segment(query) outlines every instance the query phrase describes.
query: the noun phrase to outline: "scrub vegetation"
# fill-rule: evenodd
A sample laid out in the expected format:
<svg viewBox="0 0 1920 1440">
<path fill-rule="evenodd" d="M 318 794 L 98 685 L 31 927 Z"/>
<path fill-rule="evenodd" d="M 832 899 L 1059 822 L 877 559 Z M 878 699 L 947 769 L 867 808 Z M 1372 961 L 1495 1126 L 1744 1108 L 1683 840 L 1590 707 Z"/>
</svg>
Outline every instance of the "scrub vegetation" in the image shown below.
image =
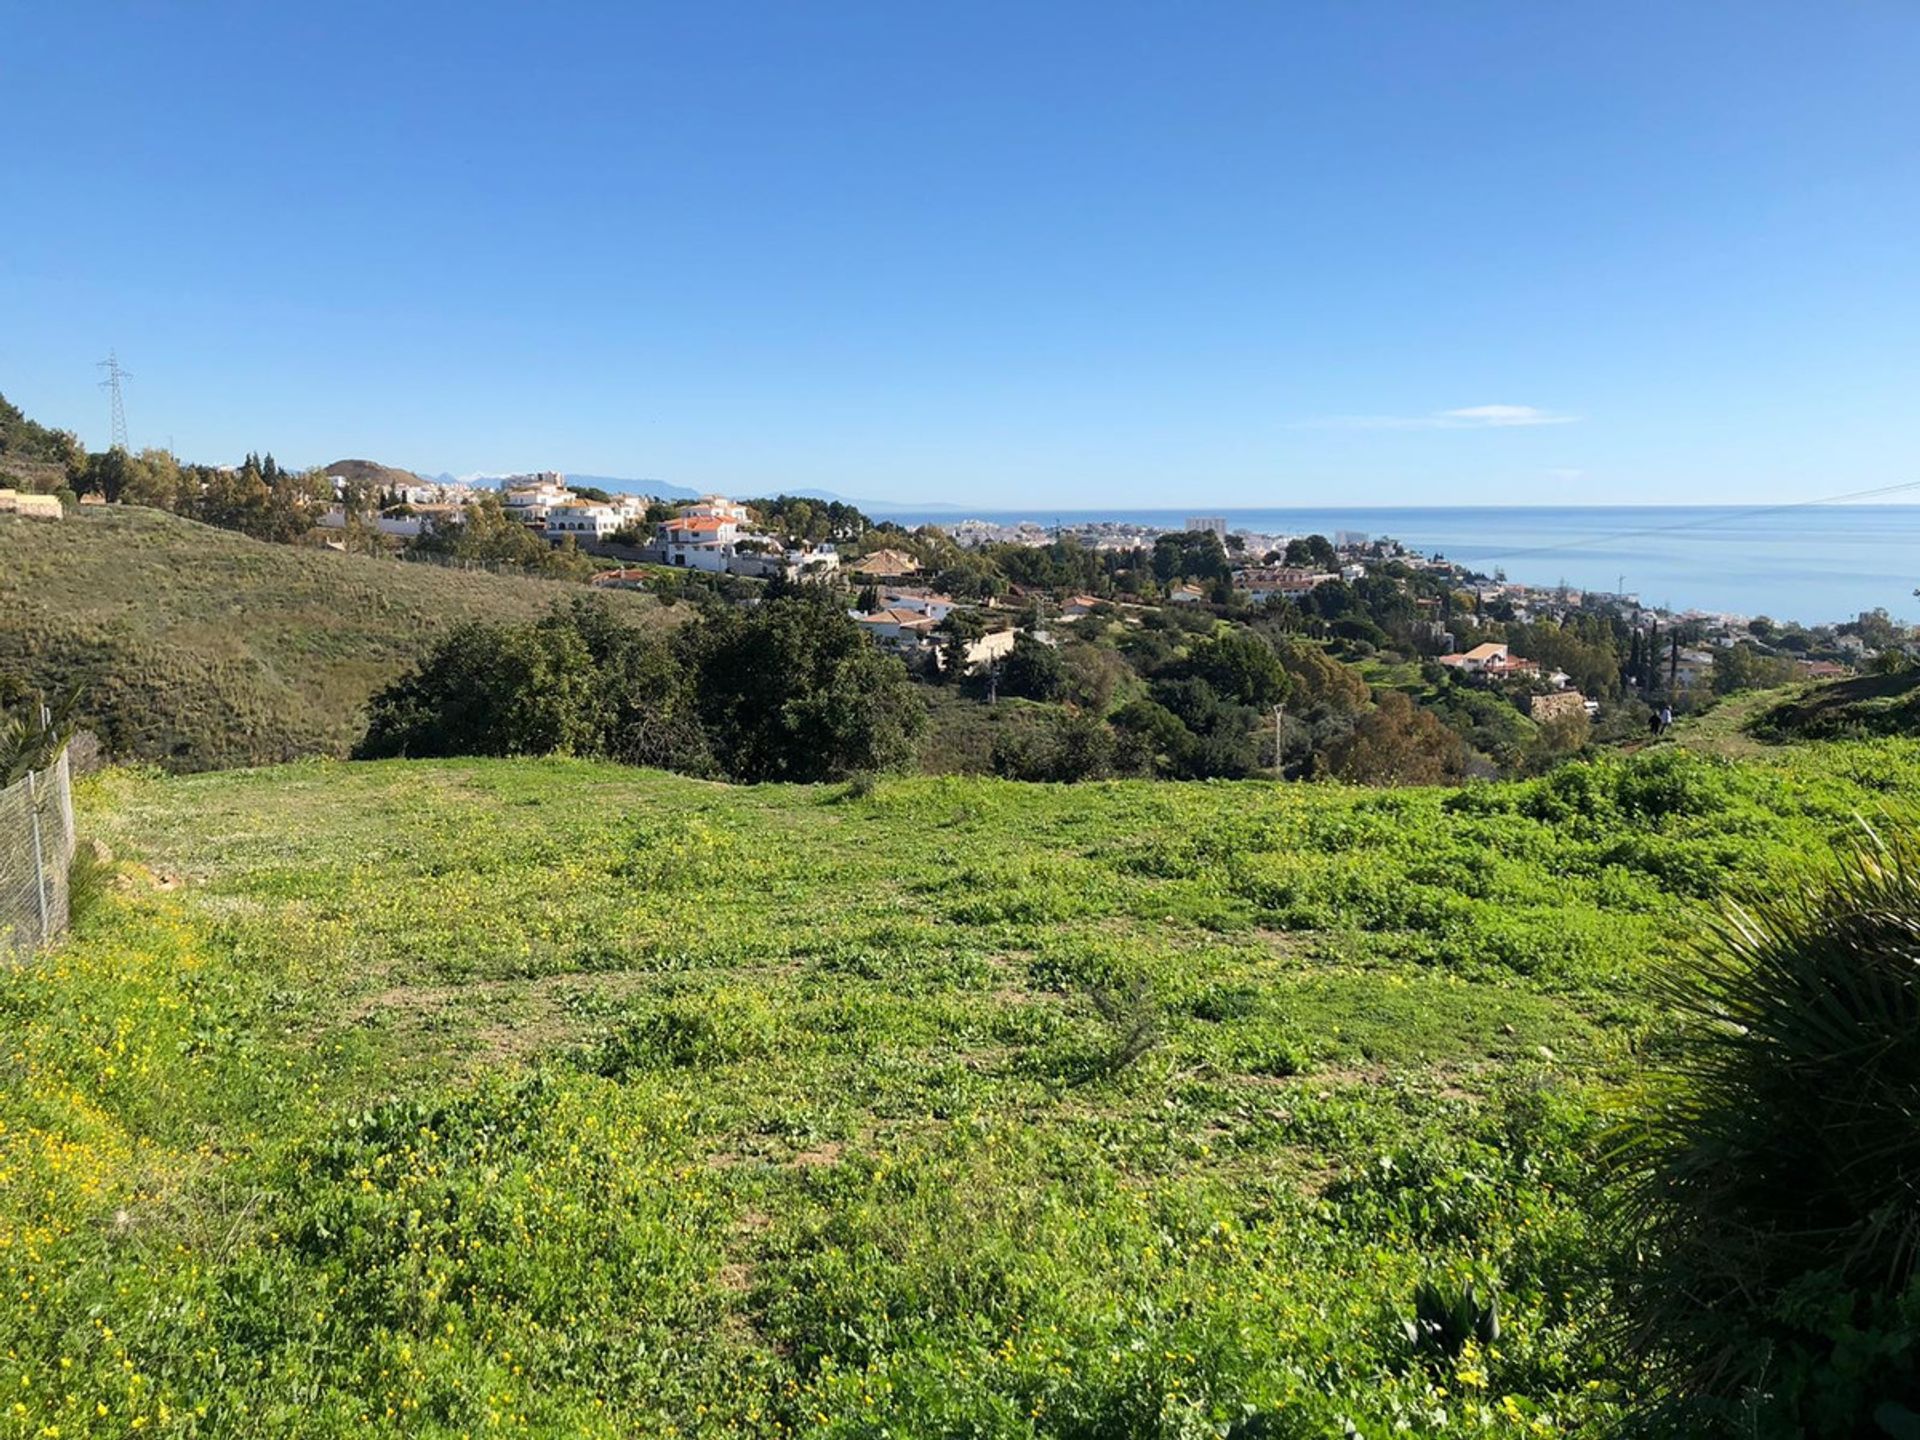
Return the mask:
<svg viewBox="0 0 1920 1440">
<path fill-rule="evenodd" d="M 57 524 L 0 523 L 0 674 L 15 673 L 46 693 L 82 693 L 81 720 L 111 755 L 191 770 L 276 762 L 318 754 L 344 755 L 366 730 L 366 702 L 464 621 L 509 623 L 539 618 L 576 589 L 553 582 L 262 542 L 157 510 L 128 506 L 85 506 Z M 604 602 L 626 620 L 648 626 L 671 614 L 645 596 L 608 594 Z"/>
<path fill-rule="evenodd" d="M 56 952 L 0 978 L 0 1435 L 400 1435 L 1285 1436 L 1602 1433 L 1638 1401 L 1640 1380 L 1613 1342 L 1644 1313 L 1644 1294 L 1621 1282 L 1620 1218 L 1602 1196 L 1619 1116 L 1700 1027 L 1664 987 L 1729 896 L 1764 901 L 1914 791 L 1920 744 L 1888 739 L 1775 749 L 1733 761 L 1666 744 L 1508 784 L 1387 790 L 1276 783 L 1036 785 L 973 777 L 877 778 L 819 786 L 735 786 L 579 759 L 380 760 L 177 777 L 113 770 L 85 782 L 82 821 L 118 855 L 119 886 Z M 1876 1311 L 1881 1359 L 1902 1345 L 1898 1306 Z"/>
</svg>

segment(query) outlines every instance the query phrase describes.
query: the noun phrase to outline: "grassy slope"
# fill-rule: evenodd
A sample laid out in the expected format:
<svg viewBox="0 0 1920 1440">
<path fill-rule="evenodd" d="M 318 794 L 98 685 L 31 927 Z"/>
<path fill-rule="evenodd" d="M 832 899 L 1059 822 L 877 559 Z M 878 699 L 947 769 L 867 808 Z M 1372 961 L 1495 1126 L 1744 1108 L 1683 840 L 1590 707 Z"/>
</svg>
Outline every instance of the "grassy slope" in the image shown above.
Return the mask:
<svg viewBox="0 0 1920 1440">
<path fill-rule="evenodd" d="M 0 671 L 23 670 L 44 686 L 84 682 L 95 722 L 114 751 L 189 769 L 272 762 L 312 754 L 343 753 L 362 729 L 361 708 L 369 695 L 420 655 L 437 634 L 466 619 L 521 619 L 541 614 L 578 587 L 268 544 L 152 510 L 88 506 L 59 524 L 0 519 Z M 660 613 L 642 597 L 622 594 L 613 601 L 635 613 Z"/>
<path fill-rule="evenodd" d="M 1889 675 L 1867 675 L 1807 688 L 1780 700 L 1755 717 L 1755 733 L 1768 740 L 1831 739 L 1883 734 L 1914 734 L 1920 731 L 1920 670 L 1909 670 Z"/>
<path fill-rule="evenodd" d="M 1592 1352 L 1591 1240 L 1577 1197 L 1602 1097 L 1657 1028 L 1636 979 L 1694 932 L 1714 889 L 1760 887 L 1920 781 L 1920 746 L 1890 741 L 1778 751 L 1735 766 L 1665 748 L 1523 785 L 1394 793 L 1247 784 L 1036 787 L 947 778 L 889 781 L 865 799 L 822 788 L 731 788 L 574 761 L 333 764 L 165 779 L 111 773 L 84 800 L 86 822 L 149 867 L 42 967 L 0 977 L 0 1294 L 0 1435 L 109 1434 L 397 1433 L 1193 1436 L 1259 1406 L 1281 1436 L 1469 1426 L 1497 1434 L 1566 1434 L 1600 1426 L 1612 1401 Z M 1506 1330 L 1496 1350 L 1430 1369 L 1404 1355 L 1395 1317 L 1428 1267 L 1499 1272 Z M 1092 1003 L 1096 987 L 1141 998 L 1166 1034 L 1136 1065 L 1102 1070 L 1118 1031 Z"/>
<path fill-rule="evenodd" d="M 920 691 L 927 703 L 929 719 L 919 745 L 921 771 L 930 774 L 992 774 L 992 748 L 995 737 L 1008 732 L 1039 731 L 1048 715 L 1059 712 L 1026 700 L 1006 698 L 990 706 L 951 687 L 927 685 Z"/>
</svg>

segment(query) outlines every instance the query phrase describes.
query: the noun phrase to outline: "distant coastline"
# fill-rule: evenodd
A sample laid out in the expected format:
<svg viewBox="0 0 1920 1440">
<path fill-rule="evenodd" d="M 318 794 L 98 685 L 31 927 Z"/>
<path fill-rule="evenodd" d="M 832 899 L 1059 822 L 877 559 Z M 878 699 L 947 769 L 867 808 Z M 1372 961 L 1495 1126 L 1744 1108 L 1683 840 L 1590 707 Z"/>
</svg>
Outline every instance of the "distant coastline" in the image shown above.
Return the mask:
<svg viewBox="0 0 1920 1440">
<path fill-rule="evenodd" d="M 1590 506 L 1348 506 L 1029 509 L 910 506 L 875 509 L 875 517 L 909 525 L 951 525 L 964 520 L 1070 526 L 1101 521 L 1180 529 L 1189 515 L 1222 516 L 1231 530 L 1303 534 L 1350 530 L 1397 539 L 1407 546 L 1527 583 L 1637 593 L 1646 603 L 1717 613 L 1758 615 L 1810 624 L 1842 621 L 1878 607 L 1899 618 L 1920 611 L 1912 592 L 1920 581 L 1920 503 L 1850 503 L 1775 507 L 1676 505 Z"/>
</svg>

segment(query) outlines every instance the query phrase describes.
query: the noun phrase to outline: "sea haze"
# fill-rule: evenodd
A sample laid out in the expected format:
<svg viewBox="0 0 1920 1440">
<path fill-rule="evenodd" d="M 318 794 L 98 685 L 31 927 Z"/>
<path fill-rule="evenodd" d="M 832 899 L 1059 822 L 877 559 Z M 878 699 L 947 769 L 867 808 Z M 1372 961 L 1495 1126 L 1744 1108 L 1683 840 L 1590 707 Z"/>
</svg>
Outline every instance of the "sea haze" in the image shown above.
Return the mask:
<svg viewBox="0 0 1920 1440">
<path fill-rule="evenodd" d="M 1831 505 L 1783 507 L 1394 507 L 1071 511 L 902 509 L 880 516 L 899 523 L 948 525 L 967 517 L 1005 524 L 1033 521 L 1047 526 L 1108 520 L 1180 530 L 1188 515 L 1223 515 L 1230 528 L 1268 534 L 1328 534 L 1344 529 L 1393 538 L 1428 554 L 1437 553 L 1488 573 L 1501 569 L 1512 581 L 1636 593 L 1644 603 L 1813 623 L 1842 621 L 1879 606 L 1899 618 L 1920 609 L 1912 594 L 1920 578 L 1920 505 Z"/>
</svg>

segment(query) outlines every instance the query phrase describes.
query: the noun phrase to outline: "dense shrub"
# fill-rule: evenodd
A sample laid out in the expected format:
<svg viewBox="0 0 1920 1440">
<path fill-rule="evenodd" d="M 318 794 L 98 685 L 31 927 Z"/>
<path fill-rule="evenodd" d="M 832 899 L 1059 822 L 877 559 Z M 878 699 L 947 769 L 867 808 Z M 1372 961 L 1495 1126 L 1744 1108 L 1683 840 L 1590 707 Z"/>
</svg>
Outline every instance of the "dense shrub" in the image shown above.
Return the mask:
<svg viewBox="0 0 1920 1440">
<path fill-rule="evenodd" d="M 1147 760 L 1143 747 L 1127 735 L 1117 735 L 1103 720 L 1083 712 L 1063 711 L 1052 713 L 1039 725 L 1001 732 L 993 741 L 991 755 L 994 772 L 1007 778 L 1031 781 L 1078 782 L 1137 772 Z"/>
<path fill-rule="evenodd" d="M 1417 710 L 1407 696 L 1397 691 L 1382 691 L 1373 710 L 1358 720 L 1350 733 L 1331 748 L 1327 758 L 1332 773 L 1344 779 L 1371 784 L 1434 784 L 1465 775 L 1468 753 L 1462 741 L 1429 711 Z"/>
<path fill-rule="evenodd" d="M 726 610 L 711 615 L 680 632 L 679 650 L 689 673 L 702 723 L 720 766 L 735 779 L 809 781 L 842 777 L 855 771 L 899 769 L 913 756 L 912 741 L 925 723 L 925 708 L 900 661 L 874 650 L 830 593 L 803 590 L 770 598 L 750 611 Z"/>
<path fill-rule="evenodd" d="M 1012 697 L 1046 701 L 1059 699 L 1067 688 L 1068 678 L 1063 660 L 1056 649 L 1023 632 L 1015 637 L 1013 647 L 1001 663 L 998 682 L 1001 693 Z"/>
<path fill-rule="evenodd" d="M 471 624 L 458 628 L 418 666 L 375 697 L 359 757 L 573 753 L 704 774 L 718 768 L 734 778 L 814 780 L 903 765 L 924 713 L 898 661 L 876 653 L 835 605 L 808 594 L 772 598 L 752 612 L 720 611 L 683 628 L 673 642 L 621 624 L 593 600 L 578 600 L 530 626 Z"/>
<path fill-rule="evenodd" d="M 1255 632 L 1239 628 L 1201 641 L 1190 647 L 1185 667 L 1188 674 L 1206 683 L 1216 694 L 1229 702 L 1256 707 L 1268 706 L 1287 697 L 1290 687 L 1288 676 L 1273 648 Z"/>
</svg>

